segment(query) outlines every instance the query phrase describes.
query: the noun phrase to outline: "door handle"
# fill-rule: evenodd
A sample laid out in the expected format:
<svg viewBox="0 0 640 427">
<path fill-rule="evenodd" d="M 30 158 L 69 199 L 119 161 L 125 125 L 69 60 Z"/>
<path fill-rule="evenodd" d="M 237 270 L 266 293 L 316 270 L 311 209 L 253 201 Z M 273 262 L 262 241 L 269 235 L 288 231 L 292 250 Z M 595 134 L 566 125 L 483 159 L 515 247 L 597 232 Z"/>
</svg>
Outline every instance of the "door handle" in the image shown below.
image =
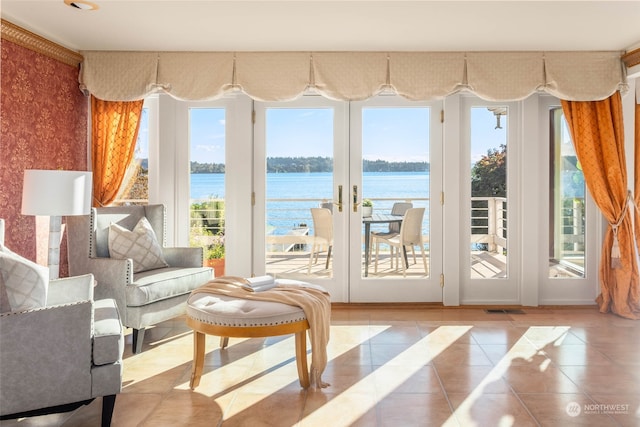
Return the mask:
<svg viewBox="0 0 640 427">
<path fill-rule="evenodd" d="M 342 185 L 338 185 L 338 203 L 334 203 L 338 208 L 338 212 L 342 212 L 343 208 L 343 187 Z"/>
<path fill-rule="evenodd" d="M 358 189 L 357 185 L 353 185 L 353 211 L 354 213 L 357 212 L 358 206 L 359 204 L 357 200 L 358 200 Z"/>
</svg>

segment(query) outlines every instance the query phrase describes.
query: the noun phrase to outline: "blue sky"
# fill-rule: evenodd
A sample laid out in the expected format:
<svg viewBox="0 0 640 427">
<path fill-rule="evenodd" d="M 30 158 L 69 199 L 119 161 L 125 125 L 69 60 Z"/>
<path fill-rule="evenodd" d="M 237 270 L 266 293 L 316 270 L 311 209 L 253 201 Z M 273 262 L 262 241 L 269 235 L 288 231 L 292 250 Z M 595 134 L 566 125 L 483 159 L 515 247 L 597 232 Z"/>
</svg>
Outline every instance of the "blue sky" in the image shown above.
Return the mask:
<svg viewBox="0 0 640 427">
<path fill-rule="evenodd" d="M 148 158 L 149 128 L 148 113 L 147 109 L 143 108 L 141 121 L 140 126 L 138 133 L 138 137 L 136 145 L 136 150 L 134 154 L 134 158 L 141 159 Z"/>
<path fill-rule="evenodd" d="M 506 116 L 500 116 L 500 122 L 501 128 L 496 129 L 497 123 L 497 119 L 495 115 L 485 107 L 474 107 L 471 111 L 471 159 L 472 163 L 480 159 L 490 149 L 495 148 L 499 148 L 500 144 L 507 144 L 506 134 L 508 121 Z"/>
<path fill-rule="evenodd" d="M 276 108 L 267 110 L 266 116 L 267 128 L 266 134 L 267 142 L 267 157 L 307 157 L 311 156 L 332 157 L 333 125 L 333 110 L 328 108 L 315 108 L 295 109 Z"/>
<path fill-rule="evenodd" d="M 190 108 L 190 121 L 191 159 L 200 163 L 224 163 L 225 153 L 225 110 L 221 108 Z"/>
<path fill-rule="evenodd" d="M 422 161 L 426 162 L 430 161 L 429 150 L 429 108 L 365 108 L 363 112 L 363 129 L 362 136 L 363 140 L 362 155 L 363 159 L 372 160 L 403 161 Z"/>
<path fill-rule="evenodd" d="M 363 112 L 363 159 L 374 160 L 381 159 L 391 161 L 430 161 L 428 146 L 429 125 L 427 108 L 366 108 Z M 300 109 L 276 108 L 267 110 L 267 155 L 271 157 L 332 156 L 332 146 L 333 110 L 326 108 L 308 108 Z M 225 122 L 224 108 L 191 108 L 190 112 L 191 134 L 191 159 L 203 163 L 224 163 Z M 496 148 L 506 141 L 507 118 L 501 117 L 502 129 L 495 129 L 496 117 L 484 107 L 472 108 L 471 125 L 473 134 L 471 160 L 475 161 L 490 148 Z M 147 141 L 148 129 L 144 117 L 140 132 L 140 141 Z M 149 149 L 143 145 L 138 156 L 146 157 Z"/>
</svg>

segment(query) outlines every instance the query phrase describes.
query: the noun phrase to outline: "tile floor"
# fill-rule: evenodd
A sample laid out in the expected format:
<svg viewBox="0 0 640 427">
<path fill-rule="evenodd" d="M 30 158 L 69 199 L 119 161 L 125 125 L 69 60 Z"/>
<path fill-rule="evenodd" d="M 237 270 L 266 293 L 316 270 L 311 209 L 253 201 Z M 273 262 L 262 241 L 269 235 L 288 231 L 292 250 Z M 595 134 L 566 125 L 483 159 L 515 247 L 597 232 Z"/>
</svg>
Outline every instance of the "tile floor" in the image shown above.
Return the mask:
<svg viewBox="0 0 640 427">
<path fill-rule="evenodd" d="M 640 322 L 600 313 L 594 308 L 524 308 L 524 314 L 490 314 L 479 308 L 403 307 L 386 308 L 353 306 L 333 307 L 328 367 L 322 378 L 332 385 L 324 390 L 301 390 L 297 381 L 293 336 L 258 339 L 231 339 L 229 349 L 220 351 L 217 338 L 208 337 L 205 369 L 200 386 L 192 392 L 189 388 L 193 336 L 180 318 L 163 324 L 147 331 L 144 353 L 132 355 L 128 346 L 125 352 L 123 390 L 116 403 L 112 426 L 302 426 L 395 426 L 640 426 Z M 99 398 L 91 404 L 68 414 L 2 422 L 1 426 L 98 426 L 101 402 Z"/>
</svg>

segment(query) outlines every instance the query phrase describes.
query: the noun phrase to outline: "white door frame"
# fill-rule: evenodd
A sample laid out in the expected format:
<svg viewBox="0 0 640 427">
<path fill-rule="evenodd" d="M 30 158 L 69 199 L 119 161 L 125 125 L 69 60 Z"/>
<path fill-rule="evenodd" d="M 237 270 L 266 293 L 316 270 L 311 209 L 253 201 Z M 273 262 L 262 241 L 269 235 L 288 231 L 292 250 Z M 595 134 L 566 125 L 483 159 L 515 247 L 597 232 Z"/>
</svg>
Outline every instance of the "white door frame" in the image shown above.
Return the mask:
<svg viewBox="0 0 640 427">
<path fill-rule="evenodd" d="M 521 165 L 520 159 L 521 139 L 519 134 L 521 119 L 521 104 L 517 102 L 488 102 L 474 96 L 463 95 L 460 104 L 460 119 L 459 126 L 461 130 L 459 166 L 460 186 L 459 196 L 460 204 L 459 265 L 460 304 L 505 304 L 509 305 L 521 303 L 520 257 L 522 237 L 520 223 L 521 208 L 520 175 Z M 502 122 L 507 125 L 507 197 L 508 201 L 507 278 L 492 278 L 474 279 L 470 278 L 471 264 L 470 249 L 471 203 L 470 174 L 471 108 L 489 106 L 508 106 L 508 116 Z M 452 175 L 454 168 L 450 168 L 447 173 Z"/>
<path fill-rule="evenodd" d="M 254 132 L 255 140 L 253 154 L 255 160 L 253 166 L 255 203 L 253 207 L 253 249 L 254 253 L 253 266 L 254 275 L 265 275 L 266 246 L 265 241 L 266 169 L 266 110 L 275 109 L 331 108 L 334 112 L 334 140 L 333 144 L 334 172 L 333 184 L 334 194 L 334 202 L 338 201 L 338 186 L 343 185 L 343 197 L 345 209 L 341 213 L 334 209 L 334 244 L 332 252 L 332 276 L 328 278 L 314 278 L 313 282 L 325 287 L 331 295 L 332 302 L 348 302 L 348 258 L 347 254 L 348 248 L 346 236 L 348 227 L 346 211 L 348 204 L 347 188 L 348 174 L 348 104 L 343 102 L 335 101 L 319 96 L 304 96 L 296 100 L 288 102 L 254 102 L 255 118 Z"/>
<path fill-rule="evenodd" d="M 540 212 L 538 216 L 540 223 L 540 230 L 546 230 L 537 237 L 540 245 L 538 254 L 539 264 L 538 278 L 537 282 L 539 291 L 537 300 L 539 305 L 574 305 L 579 304 L 592 305 L 600 291 L 599 284 L 599 261 L 604 231 L 602 216 L 589 193 L 585 187 L 585 278 L 555 278 L 549 277 L 549 252 L 548 254 L 550 229 L 549 218 L 549 191 L 543 191 L 539 204 Z M 548 173 L 550 162 L 550 146 L 549 131 L 551 127 L 549 110 L 553 107 L 560 107 L 560 101 L 554 97 L 540 95 L 538 102 L 539 113 L 538 122 L 543 136 L 540 140 L 543 149 L 540 155 L 542 167 L 538 169 L 548 172 L 543 177 L 547 185 L 540 188 L 549 188 Z"/>
<path fill-rule="evenodd" d="M 149 152 L 150 178 L 150 203 L 163 203 L 167 210 L 167 244 L 171 246 L 189 246 L 189 206 L 190 202 L 189 175 L 189 108 L 224 108 L 226 141 L 225 156 L 225 203 L 227 215 L 225 219 L 226 234 L 230 237 L 225 241 L 226 257 L 226 273 L 240 276 L 251 277 L 251 260 L 251 234 L 244 232 L 251 223 L 251 196 L 252 174 L 247 172 L 247 152 L 251 152 L 253 141 L 252 128 L 250 124 L 253 101 L 247 96 L 242 94 L 234 94 L 215 101 L 180 101 L 168 95 L 160 95 L 154 108 L 158 108 L 157 121 L 159 128 L 157 141 L 150 142 Z"/>
<path fill-rule="evenodd" d="M 442 129 L 441 120 L 442 102 L 438 101 L 421 102 L 411 101 L 399 96 L 379 96 L 368 100 L 351 103 L 350 124 L 350 177 L 349 190 L 356 184 L 359 190 L 358 201 L 362 199 L 362 110 L 366 108 L 384 107 L 389 108 L 411 108 L 428 107 L 430 115 L 429 136 L 430 187 L 429 220 L 430 226 L 429 249 L 429 277 L 411 278 L 396 277 L 388 278 L 371 276 L 364 278 L 362 272 L 361 256 L 362 250 L 362 222 L 360 209 L 356 212 L 349 208 L 350 236 L 350 272 L 349 277 L 351 302 L 442 302 L 441 276 L 443 259 L 442 248 L 442 206 L 440 202 L 440 196 L 442 189 Z"/>
<path fill-rule="evenodd" d="M 587 196 L 587 271 L 585 279 L 548 279 L 548 190 L 549 134 L 548 107 L 560 103 L 552 96 L 535 94 L 520 102 L 519 160 L 522 170 L 517 187 L 521 193 L 519 221 L 525 226 L 520 228 L 519 300 L 513 303 L 534 306 L 540 304 L 591 304 L 598 293 L 598 268 L 603 232 L 606 225 L 591 198 Z M 252 201 L 254 164 L 247 154 L 253 152 L 254 141 L 259 141 L 251 124 L 253 100 L 240 94 L 209 103 L 213 107 L 226 106 L 227 157 L 227 186 L 225 199 L 227 210 L 227 272 L 245 277 L 261 273 L 255 267 L 258 256 L 253 254 L 253 247 L 264 250 L 264 244 L 256 245 L 252 236 L 261 234 L 247 228 L 253 224 L 254 209 Z M 181 102 L 167 95 L 149 98 L 145 104 L 153 111 L 150 115 L 149 178 L 150 203 L 164 203 L 167 207 L 167 244 L 182 245 L 188 243 L 188 234 L 184 228 L 189 218 L 184 208 L 188 203 L 188 157 L 185 145 L 187 127 Z M 468 268 L 460 265 L 460 254 L 467 255 L 469 249 L 460 243 L 465 232 L 461 227 L 461 214 L 466 208 L 460 195 L 463 186 L 459 171 L 462 166 L 462 132 L 461 107 L 465 94 L 446 96 L 443 102 L 444 116 L 442 153 L 444 200 L 441 236 L 446 236 L 439 256 L 448 262 L 440 262 L 444 278 L 442 301 L 445 306 L 476 303 L 461 297 L 460 274 L 468 274 Z M 344 107 L 335 117 L 345 125 L 335 140 L 340 142 L 336 152 L 349 148 L 349 109 L 342 103 Z M 332 301 L 349 302 L 348 280 L 331 285 Z M 336 231 L 345 234 L 348 226 L 346 216 L 344 222 L 336 224 Z M 349 179 L 345 179 L 343 198 L 348 199 Z M 331 101 L 318 97 L 313 99 L 312 106 Z M 513 162 L 513 141 L 510 141 L 510 161 Z M 278 102 L 268 104 L 282 108 L 287 104 Z M 430 160 L 433 174 L 436 161 Z M 341 153 L 346 160 L 350 153 Z M 432 258 L 431 268 L 437 264 Z M 500 300 L 490 300 L 493 305 Z M 197 102 L 198 107 L 207 106 Z M 341 248 L 344 255 L 347 248 Z"/>
</svg>

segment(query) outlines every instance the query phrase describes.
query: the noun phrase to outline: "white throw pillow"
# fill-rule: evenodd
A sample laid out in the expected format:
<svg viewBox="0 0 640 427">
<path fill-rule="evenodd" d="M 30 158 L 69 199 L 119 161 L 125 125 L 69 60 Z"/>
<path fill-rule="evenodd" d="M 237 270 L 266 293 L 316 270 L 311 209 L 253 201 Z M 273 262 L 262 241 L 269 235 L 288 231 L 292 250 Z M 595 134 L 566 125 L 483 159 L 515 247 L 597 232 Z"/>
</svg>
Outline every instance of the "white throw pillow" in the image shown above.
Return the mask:
<svg viewBox="0 0 640 427">
<path fill-rule="evenodd" d="M 16 311 L 20 311 L 42 307 L 46 306 L 49 278 L 49 269 L 31 261 L 14 253 L 4 246 L 0 244 L 0 308 L 1 312 Z"/>
<path fill-rule="evenodd" d="M 133 263 L 133 269 L 135 273 L 169 266 L 163 256 L 162 249 L 148 220 L 143 216 L 131 231 L 117 224 L 112 223 L 109 228 L 108 243 L 109 252 L 111 258 L 122 259 L 132 259 Z"/>
</svg>

